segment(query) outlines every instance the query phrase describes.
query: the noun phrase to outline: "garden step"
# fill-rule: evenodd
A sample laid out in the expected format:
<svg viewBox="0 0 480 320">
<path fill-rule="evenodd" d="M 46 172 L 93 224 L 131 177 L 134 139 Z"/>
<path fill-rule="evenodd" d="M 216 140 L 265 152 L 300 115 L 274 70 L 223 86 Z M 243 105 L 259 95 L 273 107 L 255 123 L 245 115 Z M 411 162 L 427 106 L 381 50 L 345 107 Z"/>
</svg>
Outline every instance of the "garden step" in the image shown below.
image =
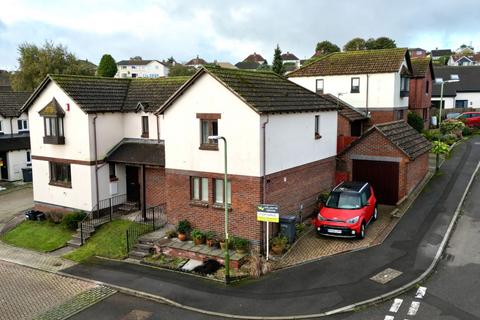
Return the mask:
<svg viewBox="0 0 480 320">
<path fill-rule="evenodd" d="M 74 239 L 80 241 L 82 240 L 80 239 L 82 239 L 80 234 L 76 234 L 74 235 L 73 235 L 72 239 Z M 90 234 L 84 234 L 84 238 L 83 236 L 84 241 L 85 241 L 90 238 Z"/>
<path fill-rule="evenodd" d="M 147 252 L 148 254 L 153 247 L 153 245 L 137 243 L 134 247 L 133 249 L 136 251 L 143 252 Z"/>
<path fill-rule="evenodd" d="M 67 245 L 74 248 L 78 248 L 78 247 L 82 246 L 81 241 L 77 239 L 72 239 L 67 242 Z"/>
<path fill-rule="evenodd" d="M 149 255 L 149 253 L 138 251 L 134 250 L 129 253 L 129 256 L 130 258 L 140 260 Z"/>
</svg>

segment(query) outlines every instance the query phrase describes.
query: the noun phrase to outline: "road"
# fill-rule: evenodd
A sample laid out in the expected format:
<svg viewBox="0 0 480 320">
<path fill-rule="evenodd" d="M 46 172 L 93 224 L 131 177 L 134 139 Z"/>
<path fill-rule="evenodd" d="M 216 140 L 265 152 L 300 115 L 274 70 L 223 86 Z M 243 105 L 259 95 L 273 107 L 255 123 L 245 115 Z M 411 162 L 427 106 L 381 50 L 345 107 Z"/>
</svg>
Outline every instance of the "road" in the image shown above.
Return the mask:
<svg viewBox="0 0 480 320">
<path fill-rule="evenodd" d="M 19 212 L 33 207 L 33 190 L 30 186 L 4 194 L 0 194 L 0 230 L 2 230 L 3 225 L 4 225 L 13 218 L 15 214 Z"/>
</svg>

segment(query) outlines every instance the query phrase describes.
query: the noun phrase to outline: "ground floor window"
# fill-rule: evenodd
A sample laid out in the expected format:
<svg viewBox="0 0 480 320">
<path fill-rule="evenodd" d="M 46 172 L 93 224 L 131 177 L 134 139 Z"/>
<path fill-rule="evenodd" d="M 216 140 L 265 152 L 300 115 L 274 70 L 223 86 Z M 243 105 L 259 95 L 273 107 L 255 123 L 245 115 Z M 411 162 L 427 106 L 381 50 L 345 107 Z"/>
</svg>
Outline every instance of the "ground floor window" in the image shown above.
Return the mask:
<svg viewBox="0 0 480 320">
<path fill-rule="evenodd" d="M 455 100 L 455 108 L 467 108 L 468 106 L 468 100 Z"/>
<path fill-rule="evenodd" d="M 208 178 L 195 177 L 191 177 L 191 199 L 194 200 L 199 201 L 208 202 Z"/>
<path fill-rule="evenodd" d="M 56 185 L 64 187 L 71 187 L 71 168 L 70 164 L 53 162 L 50 162 L 50 184 Z"/>
<path fill-rule="evenodd" d="M 116 176 L 116 167 L 115 163 L 109 163 L 109 175 L 110 181 L 113 181 L 118 180 Z"/>
<path fill-rule="evenodd" d="M 225 196 L 224 183 L 224 179 L 215 179 L 214 182 L 215 180 L 214 189 L 215 187 L 214 194 L 214 202 L 218 204 L 223 204 L 224 202 Z M 227 183 L 227 197 L 226 199 L 228 204 L 231 204 L 231 183 L 229 180 Z"/>
</svg>

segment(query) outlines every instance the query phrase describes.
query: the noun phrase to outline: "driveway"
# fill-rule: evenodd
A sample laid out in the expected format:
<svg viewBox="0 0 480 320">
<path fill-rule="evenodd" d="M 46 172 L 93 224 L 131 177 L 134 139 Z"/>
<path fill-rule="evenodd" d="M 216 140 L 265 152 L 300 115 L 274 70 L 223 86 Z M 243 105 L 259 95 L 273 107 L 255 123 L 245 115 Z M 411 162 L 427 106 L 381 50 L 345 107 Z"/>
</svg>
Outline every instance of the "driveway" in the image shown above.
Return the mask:
<svg viewBox="0 0 480 320">
<path fill-rule="evenodd" d="M 0 194 L 0 230 L 2 230 L 3 226 L 15 216 L 15 214 L 33 207 L 33 189 L 30 187 L 26 187 L 4 194 Z"/>
</svg>

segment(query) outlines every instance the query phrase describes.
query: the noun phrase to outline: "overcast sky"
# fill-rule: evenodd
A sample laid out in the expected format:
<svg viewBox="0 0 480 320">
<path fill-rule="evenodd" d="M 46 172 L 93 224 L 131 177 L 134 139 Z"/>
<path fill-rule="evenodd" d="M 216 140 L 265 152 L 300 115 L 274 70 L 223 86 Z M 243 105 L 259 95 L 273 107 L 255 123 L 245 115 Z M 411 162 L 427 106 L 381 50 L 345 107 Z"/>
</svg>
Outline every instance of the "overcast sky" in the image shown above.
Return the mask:
<svg viewBox="0 0 480 320">
<path fill-rule="evenodd" d="M 100 1 L 88 0 L 75 1 L 57 0 L 0 0 L 0 69 L 14 70 L 17 66 L 17 46 L 24 41 L 41 45 L 46 39 L 66 45 L 78 58 L 87 59 L 97 64 L 103 53 L 110 53 L 117 61 L 138 55 L 146 59 L 163 59 L 173 56 L 178 62 L 184 62 L 198 55 L 208 61 L 218 60 L 236 63 L 254 51 L 261 54 L 270 62 L 277 42 L 284 52 L 291 51 L 301 58 L 311 57 L 318 41 L 329 40 L 342 47 L 345 42 L 354 37 L 366 37 L 391 36 L 401 47 L 446 48 L 457 49 L 462 43 L 471 44 L 480 51 L 480 13 L 478 0 L 437 1 L 423 0 L 349 0 L 287 0 L 233 0 L 176 1 L 172 0 L 104 0 Z"/>
</svg>

